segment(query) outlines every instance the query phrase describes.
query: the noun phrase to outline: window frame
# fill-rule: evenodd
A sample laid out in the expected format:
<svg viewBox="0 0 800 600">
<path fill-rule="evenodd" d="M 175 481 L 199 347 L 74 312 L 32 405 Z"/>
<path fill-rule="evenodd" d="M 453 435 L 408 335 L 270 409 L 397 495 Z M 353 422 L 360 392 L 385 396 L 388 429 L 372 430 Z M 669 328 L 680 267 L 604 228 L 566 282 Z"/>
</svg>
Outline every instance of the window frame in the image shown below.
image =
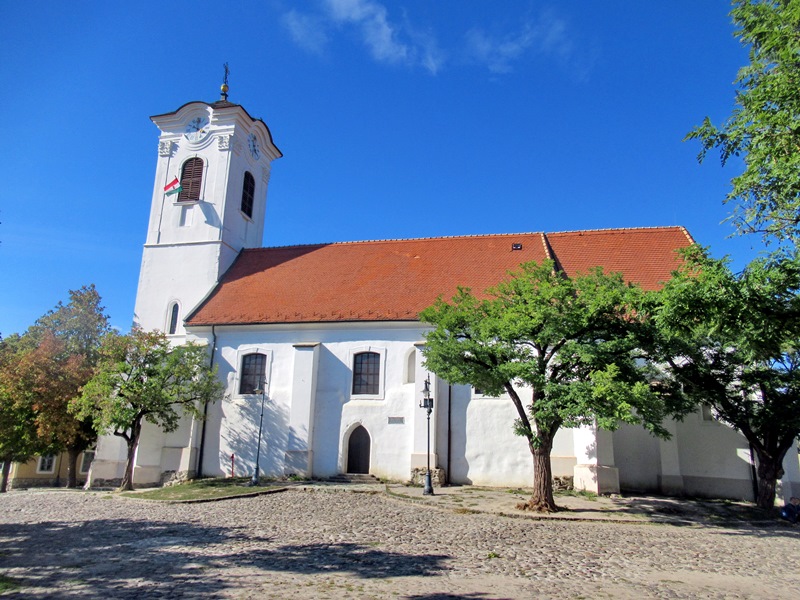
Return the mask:
<svg viewBox="0 0 800 600">
<path fill-rule="evenodd" d="M 386 356 L 386 348 L 371 346 L 361 346 L 350 349 L 348 363 L 350 367 L 350 376 L 348 384 L 348 394 L 350 399 L 365 400 L 383 400 L 385 396 Z M 355 364 L 356 356 L 361 355 L 366 353 L 378 354 L 378 372 L 377 377 L 378 388 L 376 393 L 366 393 L 360 394 L 354 392 L 355 375 Z"/>
<path fill-rule="evenodd" d="M 178 335 L 178 328 L 180 325 L 179 315 L 180 317 L 180 303 L 177 301 L 172 301 L 169 305 L 167 313 L 167 322 L 166 331 L 167 335 Z"/>
<path fill-rule="evenodd" d="M 714 414 L 712 405 L 705 403 L 700 403 L 698 411 L 700 423 L 703 425 L 710 425 L 719 423 L 718 419 Z"/>
<path fill-rule="evenodd" d="M 90 450 L 85 450 L 82 455 L 80 468 L 79 471 L 82 475 L 88 473 L 94 460 L 97 452 L 93 449 Z M 87 462 L 87 456 L 91 454 L 91 459 Z"/>
<path fill-rule="evenodd" d="M 256 185 L 255 178 L 251 172 L 245 171 L 243 176 L 242 195 L 240 206 L 240 210 L 245 217 L 251 220 L 253 219 L 253 212 L 255 204 L 255 195 Z M 252 183 L 251 184 L 248 190 L 248 182 Z M 246 201 L 249 206 L 246 207 Z"/>
<path fill-rule="evenodd" d="M 251 398 L 259 395 L 248 393 L 240 393 L 243 373 L 243 361 L 245 356 L 256 354 L 260 354 L 266 356 L 264 374 L 267 384 L 267 395 L 269 394 L 269 390 L 271 379 L 272 351 L 263 345 L 248 344 L 238 348 L 236 357 L 235 370 L 233 380 L 233 387 L 231 397 L 240 398 Z"/>
<path fill-rule="evenodd" d="M 198 202 L 202 194 L 202 187 L 205 168 L 205 162 L 200 156 L 194 156 L 187 159 L 181 167 L 180 187 L 183 189 L 179 192 L 176 203 Z M 189 165 L 193 165 L 188 173 Z"/>
<path fill-rule="evenodd" d="M 37 474 L 55 474 L 56 455 L 46 455 L 44 456 L 39 456 L 37 462 Z M 45 460 L 49 460 L 50 465 L 48 470 L 43 468 L 43 464 Z"/>
</svg>

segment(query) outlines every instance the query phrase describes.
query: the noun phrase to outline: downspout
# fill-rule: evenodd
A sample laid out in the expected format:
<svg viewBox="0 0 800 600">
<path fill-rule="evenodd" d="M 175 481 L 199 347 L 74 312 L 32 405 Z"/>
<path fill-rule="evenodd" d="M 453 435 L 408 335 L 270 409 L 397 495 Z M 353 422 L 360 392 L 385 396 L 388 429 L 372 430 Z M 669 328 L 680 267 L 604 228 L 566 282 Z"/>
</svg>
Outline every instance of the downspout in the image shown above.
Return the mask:
<svg viewBox="0 0 800 600">
<path fill-rule="evenodd" d="M 448 403 L 447 426 L 447 462 L 446 475 L 445 479 L 448 486 L 450 483 L 451 458 L 452 436 L 451 424 L 452 404 L 452 384 L 448 384 Z"/>
<path fill-rule="evenodd" d="M 203 414 L 203 418 L 201 430 L 201 438 L 198 453 L 198 460 L 196 472 L 196 477 L 200 479 L 203 475 L 202 470 L 204 451 L 207 415 L 208 407 L 208 401 L 204 402 Z M 212 325 L 212 350 L 210 359 L 209 368 L 213 369 L 216 350 L 216 340 L 215 325 Z"/>
</svg>

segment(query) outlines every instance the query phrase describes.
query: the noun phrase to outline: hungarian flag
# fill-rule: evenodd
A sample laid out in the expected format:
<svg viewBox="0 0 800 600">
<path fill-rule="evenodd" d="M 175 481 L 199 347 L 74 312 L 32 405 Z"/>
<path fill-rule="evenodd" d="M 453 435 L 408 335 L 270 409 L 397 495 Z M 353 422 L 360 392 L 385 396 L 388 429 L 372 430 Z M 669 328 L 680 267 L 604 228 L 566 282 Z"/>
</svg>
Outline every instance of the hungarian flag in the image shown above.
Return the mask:
<svg viewBox="0 0 800 600">
<path fill-rule="evenodd" d="M 166 195 L 172 195 L 181 192 L 182 190 L 179 179 L 176 176 L 171 182 L 164 187 L 164 191 L 166 192 Z"/>
</svg>

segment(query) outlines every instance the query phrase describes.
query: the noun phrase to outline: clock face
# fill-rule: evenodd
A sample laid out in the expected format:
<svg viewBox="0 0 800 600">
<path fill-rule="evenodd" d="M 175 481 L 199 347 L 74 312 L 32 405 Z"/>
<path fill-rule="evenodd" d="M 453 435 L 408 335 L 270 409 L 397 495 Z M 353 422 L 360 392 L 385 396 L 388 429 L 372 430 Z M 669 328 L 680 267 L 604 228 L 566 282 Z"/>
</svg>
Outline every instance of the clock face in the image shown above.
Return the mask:
<svg viewBox="0 0 800 600">
<path fill-rule="evenodd" d="M 202 117 L 197 117 L 190 121 L 186 127 L 184 135 L 185 135 L 186 139 L 192 142 L 196 142 L 205 138 L 209 132 L 209 123 L 208 118 L 200 116 Z"/>
<path fill-rule="evenodd" d="M 251 133 L 248 137 L 248 145 L 250 152 L 254 159 L 258 160 L 260 156 L 260 150 L 257 138 L 256 138 L 255 134 Z"/>
</svg>

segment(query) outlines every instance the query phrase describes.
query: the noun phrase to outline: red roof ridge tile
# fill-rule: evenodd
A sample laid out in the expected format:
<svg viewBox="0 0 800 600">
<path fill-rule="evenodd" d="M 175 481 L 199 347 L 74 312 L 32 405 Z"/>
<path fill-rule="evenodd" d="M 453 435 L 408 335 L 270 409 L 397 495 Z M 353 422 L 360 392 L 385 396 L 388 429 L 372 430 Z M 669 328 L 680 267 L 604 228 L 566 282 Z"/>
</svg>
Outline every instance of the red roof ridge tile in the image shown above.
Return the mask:
<svg viewBox="0 0 800 600">
<path fill-rule="evenodd" d="M 545 236 L 551 236 L 573 234 L 586 234 L 606 233 L 615 234 L 642 231 L 667 230 L 680 230 L 684 232 L 691 241 L 691 237 L 683 226 L 673 225 L 665 226 L 646 226 L 630 227 L 608 228 L 585 229 L 579 230 L 569 230 L 553 232 L 545 232 Z"/>
<path fill-rule="evenodd" d="M 555 236 L 575 234 L 585 234 L 606 233 L 615 234 L 642 231 L 667 230 L 673 229 L 682 231 L 691 243 L 695 242 L 684 226 L 669 225 L 667 226 L 647 226 L 612 228 L 605 228 L 570 230 L 565 230 L 552 232 L 536 231 L 505 233 L 479 234 L 464 234 L 407 238 L 393 238 L 339 241 L 281 245 L 277 246 L 266 246 L 258 248 L 249 248 L 242 250 L 248 252 L 266 250 L 319 247 L 324 246 L 337 246 L 388 243 L 450 240 L 484 238 L 505 238 L 517 236 L 539 236 L 549 258 L 553 258 L 552 252 L 547 243 L 547 236 Z"/>
<path fill-rule="evenodd" d="M 537 231 L 539 232 L 527 232 L 484 234 L 465 234 L 445 236 L 439 236 L 408 238 L 397 238 L 375 239 L 331 242 L 310 243 L 302 244 L 292 244 L 280 246 L 267 246 L 259 248 L 248 248 L 243 251 L 252 251 L 282 249 L 315 247 L 324 246 L 338 246 L 368 244 L 385 243 L 410 242 L 452 240 L 465 239 L 488 238 L 502 238 L 518 236 L 542 236 L 542 241 L 544 241 L 545 232 Z"/>
</svg>

